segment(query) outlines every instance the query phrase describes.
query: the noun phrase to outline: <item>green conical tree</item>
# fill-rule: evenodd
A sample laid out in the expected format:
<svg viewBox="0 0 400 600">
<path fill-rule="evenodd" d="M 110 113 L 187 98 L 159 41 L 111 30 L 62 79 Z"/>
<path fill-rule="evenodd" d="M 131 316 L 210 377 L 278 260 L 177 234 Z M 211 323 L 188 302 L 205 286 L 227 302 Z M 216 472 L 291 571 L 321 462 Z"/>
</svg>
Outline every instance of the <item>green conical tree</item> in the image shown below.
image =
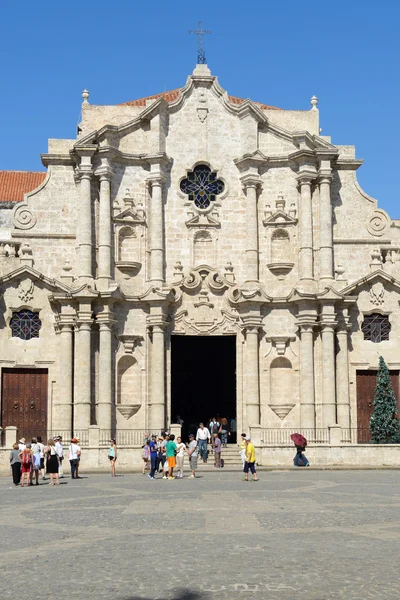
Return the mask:
<svg viewBox="0 0 400 600">
<path fill-rule="evenodd" d="M 396 401 L 391 382 L 389 371 L 383 357 L 379 357 L 379 367 L 373 404 L 374 410 L 370 420 L 370 425 L 372 437 L 372 443 L 381 444 L 400 443 L 400 423 L 397 414 L 397 408 Z"/>
</svg>

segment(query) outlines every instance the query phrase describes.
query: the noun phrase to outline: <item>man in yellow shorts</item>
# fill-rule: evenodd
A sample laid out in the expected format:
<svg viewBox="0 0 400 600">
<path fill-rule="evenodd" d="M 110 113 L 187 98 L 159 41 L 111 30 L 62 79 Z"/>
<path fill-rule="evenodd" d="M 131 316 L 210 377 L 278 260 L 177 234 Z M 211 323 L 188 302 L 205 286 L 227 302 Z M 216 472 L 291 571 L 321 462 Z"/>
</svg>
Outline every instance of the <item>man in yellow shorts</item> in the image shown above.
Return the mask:
<svg viewBox="0 0 400 600">
<path fill-rule="evenodd" d="M 175 469 L 176 463 L 176 456 L 177 446 L 175 442 L 175 437 L 172 433 L 169 437 L 165 447 L 166 451 L 166 457 L 168 464 L 168 479 L 174 479 L 173 472 L 174 467 Z"/>
</svg>

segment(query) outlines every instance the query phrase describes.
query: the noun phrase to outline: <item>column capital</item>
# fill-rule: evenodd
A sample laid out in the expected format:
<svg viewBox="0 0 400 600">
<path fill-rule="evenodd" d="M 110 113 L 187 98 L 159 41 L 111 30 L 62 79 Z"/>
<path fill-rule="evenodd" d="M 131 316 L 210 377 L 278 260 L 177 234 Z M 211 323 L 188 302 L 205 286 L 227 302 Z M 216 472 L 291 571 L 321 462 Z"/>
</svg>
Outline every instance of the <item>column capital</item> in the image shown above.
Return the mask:
<svg viewBox="0 0 400 600">
<path fill-rule="evenodd" d="M 164 330 L 166 326 L 167 327 L 169 323 L 164 315 L 149 315 L 147 318 L 146 323 L 147 321 L 147 326 L 152 328 L 154 332 L 155 329 L 159 331 Z"/>
<path fill-rule="evenodd" d="M 256 173 L 253 173 L 249 172 L 251 173 L 246 173 L 240 176 L 240 180 L 242 184 L 243 189 L 247 192 L 247 189 L 254 189 L 261 188 L 262 186 L 262 181 L 260 176 Z"/>
<path fill-rule="evenodd" d="M 297 180 L 300 187 L 307 186 L 311 186 L 312 182 L 316 179 L 317 175 L 318 174 L 314 171 L 309 170 L 306 170 L 299 172 L 296 177 Z"/>
<path fill-rule="evenodd" d="M 94 173 L 95 176 L 99 177 L 100 181 L 111 181 L 112 176 L 113 174 L 113 170 L 108 166 L 102 166 L 97 169 Z"/>
<path fill-rule="evenodd" d="M 164 174 L 160 172 L 149 175 L 150 176 L 146 178 L 146 185 L 151 189 L 155 187 L 162 187 L 164 184 L 166 179 Z"/>
<path fill-rule="evenodd" d="M 321 331 L 325 331 L 329 332 L 334 333 L 337 324 L 336 321 L 331 321 L 333 322 L 321 322 L 320 325 Z"/>
<path fill-rule="evenodd" d="M 241 326 L 243 330 L 247 333 L 258 333 L 259 330 L 262 326 L 262 319 L 261 317 L 250 315 L 252 316 L 242 316 L 241 318 L 242 322 Z"/>
<path fill-rule="evenodd" d="M 321 184 L 331 184 L 333 178 L 331 169 L 323 169 L 325 170 L 320 170 L 318 174 L 318 183 Z"/>
<path fill-rule="evenodd" d="M 92 325 L 92 319 L 88 320 L 86 319 L 82 320 L 78 319 L 75 323 L 75 329 L 78 331 L 91 331 Z"/>
<path fill-rule="evenodd" d="M 311 321 L 299 321 L 299 319 L 296 323 L 300 329 L 300 333 L 306 333 L 313 332 L 316 325 L 316 323 Z"/>
<path fill-rule="evenodd" d="M 89 165 L 81 165 L 78 170 L 77 173 L 79 180 L 81 181 L 85 179 L 87 180 L 91 180 L 93 175 L 93 170 L 91 166 Z"/>
</svg>

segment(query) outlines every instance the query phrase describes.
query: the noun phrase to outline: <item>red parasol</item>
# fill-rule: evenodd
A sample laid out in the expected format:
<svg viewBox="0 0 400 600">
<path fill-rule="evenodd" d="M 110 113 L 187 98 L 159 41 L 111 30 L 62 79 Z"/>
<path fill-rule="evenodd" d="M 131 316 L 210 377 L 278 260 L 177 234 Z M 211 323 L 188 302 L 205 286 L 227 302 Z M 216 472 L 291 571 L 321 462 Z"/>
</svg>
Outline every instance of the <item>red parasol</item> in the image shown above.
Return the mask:
<svg viewBox="0 0 400 600">
<path fill-rule="evenodd" d="M 292 433 L 290 437 L 296 446 L 300 446 L 304 447 L 307 445 L 307 441 L 305 437 L 298 433 Z"/>
</svg>

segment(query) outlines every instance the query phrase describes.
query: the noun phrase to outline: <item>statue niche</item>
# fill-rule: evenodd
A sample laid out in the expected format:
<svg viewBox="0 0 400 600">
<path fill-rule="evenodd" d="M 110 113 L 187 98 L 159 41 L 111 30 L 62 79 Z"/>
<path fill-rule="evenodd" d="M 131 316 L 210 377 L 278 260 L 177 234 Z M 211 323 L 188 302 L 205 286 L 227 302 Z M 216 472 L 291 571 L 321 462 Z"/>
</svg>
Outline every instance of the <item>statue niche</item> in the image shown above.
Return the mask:
<svg viewBox="0 0 400 600">
<path fill-rule="evenodd" d="M 141 374 L 139 365 L 136 359 L 131 355 L 124 355 L 119 359 L 117 367 L 117 409 L 127 420 L 137 413 L 140 408 L 141 404 L 140 400 L 141 396 Z"/>
<path fill-rule="evenodd" d="M 215 264 L 215 260 L 214 243 L 211 232 L 206 230 L 200 230 L 195 232 L 193 239 L 193 266 L 202 265 L 200 264 L 213 266 Z"/>
<path fill-rule="evenodd" d="M 292 401 L 293 397 L 293 371 L 291 361 L 284 357 L 277 357 L 271 362 L 270 369 L 270 407 L 280 419 L 284 419 L 294 406 L 295 405 Z"/>
</svg>

